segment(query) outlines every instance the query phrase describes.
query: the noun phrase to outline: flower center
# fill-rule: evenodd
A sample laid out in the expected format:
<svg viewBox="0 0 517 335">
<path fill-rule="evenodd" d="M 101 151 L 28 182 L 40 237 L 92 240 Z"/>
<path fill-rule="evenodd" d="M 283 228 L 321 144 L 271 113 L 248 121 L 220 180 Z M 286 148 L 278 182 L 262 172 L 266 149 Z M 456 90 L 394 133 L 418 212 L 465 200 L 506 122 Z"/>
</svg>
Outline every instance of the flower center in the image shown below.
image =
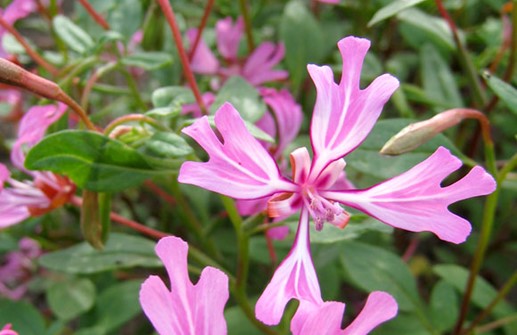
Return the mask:
<svg viewBox="0 0 517 335">
<path fill-rule="evenodd" d="M 304 200 L 309 211 L 315 223 L 315 227 L 317 231 L 322 230 L 324 222 L 328 222 L 343 229 L 349 221 L 350 215 L 337 203 L 332 202 L 321 196 L 312 188 L 306 187 L 303 192 L 304 196 Z"/>
</svg>

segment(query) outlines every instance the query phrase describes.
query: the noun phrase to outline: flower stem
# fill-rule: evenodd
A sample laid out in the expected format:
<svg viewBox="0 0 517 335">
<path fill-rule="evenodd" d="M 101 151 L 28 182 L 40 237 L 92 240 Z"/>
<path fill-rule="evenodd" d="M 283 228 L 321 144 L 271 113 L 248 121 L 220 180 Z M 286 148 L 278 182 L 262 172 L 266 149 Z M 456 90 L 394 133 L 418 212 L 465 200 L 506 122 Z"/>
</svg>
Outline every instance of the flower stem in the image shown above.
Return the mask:
<svg viewBox="0 0 517 335">
<path fill-rule="evenodd" d="M 192 44 L 190 52 L 188 56 L 189 62 L 192 61 L 193 58 L 202 36 L 202 33 L 206 25 L 214 3 L 214 0 L 208 0 L 199 26 L 197 30 L 197 34 L 195 38 L 194 43 Z"/>
<path fill-rule="evenodd" d="M 57 76 L 59 72 L 57 68 L 56 68 L 51 64 L 44 60 L 26 41 L 17 30 L 13 27 L 0 16 L 0 26 L 7 30 L 10 34 L 14 36 L 17 41 L 21 44 L 29 56 L 39 65 L 49 72 L 53 76 Z"/>
<path fill-rule="evenodd" d="M 446 9 L 443 5 L 442 0 L 435 0 L 438 10 L 442 16 L 449 26 L 455 43 L 458 51 L 459 60 L 467 76 L 469 84 L 470 84 L 475 104 L 479 108 L 483 108 L 486 104 L 486 98 L 482 88 L 480 79 L 464 45 L 460 40 L 457 28 L 453 20 Z"/>
<path fill-rule="evenodd" d="M 177 25 L 174 13 L 171 5 L 168 0 L 157 0 L 157 1 L 162 9 L 172 32 L 178 52 L 185 76 L 192 90 L 196 100 L 202 112 L 202 114 L 206 115 L 207 111 L 206 107 L 203 101 L 198 87 L 195 78 L 191 69 L 189 60 L 183 45 L 181 34 Z"/>
<path fill-rule="evenodd" d="M 250 53 L 254 50 L 255 46 L 255 45 L 252 32 L 252 26 L 250 17 L 248 9 L 248 5 L 246 0 L 239 0 L 240 7 L 245 26 L 245 30 L 248 48 L 248 53 Z"/>
<path fill-rule="evenodd" d="M 463 335 L 470 334 L 479 323 L 490 314 L 497 304 L 508 294 L 511 289 L 517 282 L 517 271 L 515 271 L 508 281 L 505 283 L 497 295 L 492 301 L 476 318 L 469 326 L 466 330 L 460 333 Z"/>
<path fill-rule="evenodd" d="M 110 30 L 110 28 L 109 24 L 93 7 L 87 0 L 78 0 L 92 18 L 104 29 L 106 30 Z"/>
</svg>

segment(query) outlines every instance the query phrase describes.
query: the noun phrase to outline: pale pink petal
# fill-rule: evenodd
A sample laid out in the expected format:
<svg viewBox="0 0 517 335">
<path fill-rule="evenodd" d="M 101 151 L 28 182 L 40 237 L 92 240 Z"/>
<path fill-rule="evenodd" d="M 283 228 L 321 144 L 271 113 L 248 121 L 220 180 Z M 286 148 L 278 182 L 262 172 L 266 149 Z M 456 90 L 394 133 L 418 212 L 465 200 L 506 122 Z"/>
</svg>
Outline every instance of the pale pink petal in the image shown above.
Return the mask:
<svg viewBox="0 0 517 335">
<path fill-rule="evenodd" d="M 286 190 L 291 191 L 295 189 L 295 185 L 282 178 L 275 162 L 271 156 L 249 132 L 239 114 L 231 104 L 225 102 L 215 114 L 215 123 L 221 140 L 211 128 L 208 119 L 204 117 L 198 120 L 192 125 L 183 129 L 183 132 L 193 138 L 208 153 L 210 157 L 208 162 L 185 162 L 181 167 L 178 180 L 183 183 L 191 184 L 238 199 L 253 199 L 262 197 Z"/>
<path fill-rule="evenodd" d="M 226 334 L 226 324 L 223 314 L 224 306 L 228 298 L 228 277 L 219 270 L 209 267 L 204 269 L 197 285 L 193 286 L 188 275 L 187 260 L 188 246 L 186 242 L 174 236 L 161 238 L 156 247 L 156 251 L 165 266 L 171 282 L 170 292 L 158 276 L 150 276 L 142 285 L 140 293 L 140 302 L 145 313 L 159 334 L 174 334 L 187 335 L 192 334 L 207 335 L 214 334 L 219 335 Z"/>
<path fill-rule="evenodd" d="M 302 302 L 291 322 L 291 330 L 294 335 L 314 334 L 329 335 L 364 335 L 368 334 L 375 328 L 382 323 L 395 317 L 397 313 L 398 307 L 396 302 L 392 296 L 384 292 L 377 291 L 370 294 L 364 307 L 354 321 L 343 330 L 341 326 L 345 305 L 339 302 L 328 302 L 318 305 Z"/>
<path fill-rule="evenodd" d="M 469 198 L 492 193 L 496 187 L 496 183 L 492 177 L 480 167 L 474 167 L 465 177 L 453 184 L 445 187 L 440 186 L 442 180 L 463 165 L 460 160 L 452 155 L 447 149 L 440 147 L 434 154 L 424 161 L 402 174 L 365 190 L 324 191 L 320 193 L 329 199 L 337 201 L 365 212 L 381 221 L 394 227 L 416 232 L 429 231 L 437 235 L 440 239 L 455 243 L 462 243 L 470 233 L 471 227 L 468 221 L 448 211 L 447 207 L 454 202 Z"/>
<path fill-rule="evenodd" d="M 196 322 L 196 334 L 212 335 L 213 334 L 227 334 L 227 328 L 224 316 L 224 307 L 229 297 L 228 284 L 228 277 L 221 271 L 215 268 L 207 267 L 202 272 L 199 280 L 195 287 L 195 294 L 194 302 L 195 308 L 193 312 Z"/>
<path fill-rule="evenodd" d="M 6 324 L 0 331 L 0 335 L 18 335 L 18 333 L 13 330 L 12 331 L 11 324 Z"/>
<path fill-rule="evenodd" d="M 246 61 L 242 70 L 242 76 L 246 79 L 253 85 L 260 85 L 266 82 L 270 81 L 285 80 L 288 76 L 288 72 L 283 70 L 274 70 L 273 67 L 277 65 L 283 58 L 285 54 L 285 48 L 283 44 L 275 44 L 271 42 L 264 42 L 256 48 Z"/>
<path fill-rule="evenodd" d="M 339 86 L 334 81 L 332 70 L 326 66 L 308 65 L 308 70 L 313 80 L 317 90 L 317 96 L 311 126 L 311 138 L 315 159 L 313 172 L 317 174 L 330 162 L 346 155 L 362 143 L 371 130 L 379 116 L 384 105 L 392 94 L 399 87 L 398 79 L 386 74 L 378 77 L 364 90 L 360 90 L 360 77 L 363 61 L 370 44 L 369 40 L 352 37 L 348 37 L 341 40 L 338 44 L 343 60 L 343 69 L 342 76 Z"/>
<path fill-rule="evenodd" d="M 244 216 L 248 216 L 253 215 L 266 211 L 268 202 L 268 197 L 261 197 L 263 198 L 245 200 L 241 199 L 236 200 L 236 206 L 238 210 L 240 215 Z"/>
<path fill-rule="evenodd" d="M 31 107 L 21 120 L 18 131 L 18 137 L 13 146 L 11 154 L 11 160 L 17 168 L 24 171 L 25 150 L 29 149 L 40 141 L 43 137 L 49 126 L 56 121 L 63 115 L 67 108 L 66 104 L 59 103 L 57 104 Z"/>
<path fill-rule="evenodd" d="M 192 71 L 196 73 L 208 75 L 213 75 L 217 73 L 220 65 L 218 61 L 215 56 L 206 44 L 202 38 L 201 38 L 197 46 L 196 51 L 192 59 L 191 64 Z M 190 49 L 195 41 L 198 29 L 190 29 L 186 32 L 186 36 L 191 46 Z"/>
<path fill-rule="evenodd" d="M 286 304 L 292 299 L 296 299 L 302 301 L 307 301 L 317 305 L 322 303 L 320 290 L 318 281 L 310 253 L 309 238 L 309 215 L 307 210 L 303 209 L 301 213 L 299 225 L 294 244 L 290 252 L 277 269 L 274 274 L 270 282 L 258 300 L 255 307 L 255 314 L 257 319 L 268 325 L 274 325 L 278 324 L 283 314 Z"/>
<path fill-rule="evenodd" d="M 227 18 L 220 20 L 216 23 L 216 30 L 217 46 L 218 50 L 222 56 L 226 59 L 230 61 L 236 61 L 238 56 L 238 52 L 239 46 L 240 41 L 244 32 L 244 21 L 240 16 L 234 25 L 231 17 L 227 17 Z"/>
<path fill-rule="evenodd" d="M 390 295 L 384 292 L 376 291 L 370 294 L 365 305 L 360 313 L 354 320 L 341 334 L 344 335 L 360 335 L 367 334 L 382 323 L 393 318 L 397 315 L 398 307 L 394 298 Z"/>
<path fill-rule="evenodd" d="M 332 4 L 339 4 L 341 0 L 316 0 L 323 3 Z"/>
<path fill-rule="evenodd" d="M 337 335 L 342 333 L 341 325 L 345 308 L 345 304 L 338 302 L 330 301 L 332 302 L 325 302 L 321 305 L 317 305 L 306 302 L 301 302 L 293 318 L 292 317 L 290 328 L 293 335 L 315 334 L 326 335 Z"/>
</svg>

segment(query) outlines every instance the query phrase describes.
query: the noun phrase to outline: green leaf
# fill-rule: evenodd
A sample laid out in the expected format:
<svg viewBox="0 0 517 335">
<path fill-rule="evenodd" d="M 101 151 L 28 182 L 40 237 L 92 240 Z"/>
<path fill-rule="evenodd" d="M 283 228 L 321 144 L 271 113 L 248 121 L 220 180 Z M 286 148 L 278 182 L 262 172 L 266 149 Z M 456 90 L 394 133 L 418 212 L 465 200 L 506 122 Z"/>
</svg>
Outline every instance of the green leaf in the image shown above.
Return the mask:
<svg viewBox="0 0 517 335">
<path fill-rule="evenodd" d="M 12 329 L 21 335 L 41 335 L 46 333 L 45 321 L 38 311 L 35 306 L 25 302 L 15 301 L 4 299 L 0 299 L 0 328 L 9 323 L 12 325 Z"/>
<path fill-rule="evenodd" d="M 96 291 L 94 284 L 88 279 L 72 278 L 68 278 L 68 280 L 61 282 L 55 282 L 47 291 L 47 299 L 49 306 L 57 317 L 64 320 L 70 320 L 89 310 L 93 306 L 95 301 Z"/>
<path fill-rule="evenodd" d="M 378 290 L 385 291 L 393 295 L 399 304 L 399 309 L 405 311 L 420 309 L 421 307 L 415 280 L 408 267 L 398 256 L 382 248 L 376 247 L 358 242 L 344 241 L 342 244 L 342 254 L 340 258 L 341 263 L 346 274 L 356 286 L 368 292 Z"/>
<path fill-rule="evenodd" d="M 453 286 L 449 284 L 445 281 L 441 279 L 434 287 L 432 291 L 429 308 L 430 308 L 429 314 L 433 325 L 435 329 L 441 332 L 448 331 L 453 327 L 458 316 L 458 297 Z"/>
<path fill-rule="evenodd" d="M 156 89 L 152 94 L 152 103 L 155 108 L 174 106 L 182 107 L 180 106 L 186 103 L 194 103 L 195 101 L 194 96 L 191 89 L 181 86 L 169 86 Z"/>
<path fill-rule="evenodd" d="M 124 65 L 128 66 L 132 66 L 141 68 L 147 71 L 151 71 L 159 69 L 172 64 L 173 60 L 172 56 L 170 54 L 163 52 L 137 52 L 124 57 L 121 60 Z"/>
<path fill-rule="evenodd" d="M 465 289 L 469 274 L 468 270 L 457 265 L 449 264 L 441 264 L 433 267 L 433 271 L 446 282 L 453 286 L 456 290 L 462 294 L 465 294 Z M 484 278 L 477 276 L 471 299 L 472 303 L 481 309 L 483 309 L 487 307 L 497 295 L 497 290 L 490 285 Z M 494 315 L 498 318 L 503 318 L 511 314 L 515 313 L 510 305 L 504 301 L 501 301 L 494 309 L 492 313 Z M 507 334 L 517 334 L 517 324 L 513 323 L 514 324 L 508 324 L 505 328 Z"/>
<path fill-rule="evenodd" d="M 224 317 L 227 323 L 228 334 L 238 334 L 255 335 L 259 335 L 264 334 L 253 325 L 243 312 L 241 308 L 237 306 L 234 307 L 226 308 L 224 312 Z"/>
<path fill-rule="evenodd" d="M 148 267 L 159 267 L 163 265 L 156 256 L 154 250 L 155 242 L 140 237 L 118 233 L 111 233 L 103 250 L 99 251 L 91 247 L 88 243 L 84 242 L 69 248 L 57 251 L 43 255 L 39 260 L 40 265 L 46 268 L 71 274 L 90 274 L 117 269 L 130 268 L 137 266 Z"/>
<path fill-rule="evenodd" d="M 455 50 L 455 44 L 449 28 L 446 22 L 442 19 L 428 14 L 416 8 L 411 8 L 397 13 L 397 18 L 403 23 L 408 25 L 409 29 L 403 29 L 408 27 L 401 26 L 402 32 L 405 38 L 413 42 L 414 46 L 418 48 L 426 42 L 433 41 L 437 44 L 447 48 L 447 50 Z"/>
<path fill-rule="evenodd" d="M 142 281 L 140 280 L 136 280 L 132 281 L 127 281 L 110 287 L 101 293 L 98 298 L 95 308 L 95 314 L 97 317 L 97 321 L 95 326 L 110 332 L 122 325 L 141 312 L 141 308 L 138 300 L 139 292 Z"/>
<path fill-rule="evenodd" d="M 500 98 L 513 113 L 517 115 L 517 90 L 513 86 L 494 76 L 488 73 L 484 73 L 484 76 L 488 85 L 493 92 Z"/>
<path fill-rule="evenodd" d="M 281 20 L 280 27 L 280 35 L 281 39 L 284 43 L 286 50 L 285 61 L 288 68 L 293 89 L 296 95 L 307 74 L 306 67 L 308 63 L 318 63 L 324 55 L 324 40 L 325 36 L 319 24 L 312 14 L 301 1 L 290 1 L 285 7 Z"/>
<path fill-rule="evenodd" d="M 170 132 L 157 132 L 146 141 L 144 145 L 147 150 L 151 153 L 159 157 L 168 158 L 174 158 L 183 157 L 189 154 L 193 151 L 186 141 L 180 136 L 174 133 Z"/>
<path fill-rule="evenodd" d="M 218 93 L 214 102 L 210 108 L 210 113 L 215 114 L 216 110 L 226 102 L 230 102 L 240 114 L 243 119 L 252 123 L 258 121 L 266 111 L 266 107 L 260 96 L 259 92 L 244 79 L 238 76 L 235 76 L 228 79 Z"/>
<path fill-rule="evenodd" d="M 402 11 L 410 7 L 412 7 L 426 0 L 397 0 L 390 3 L 382 8 L 376 12 L 372 18 L 368 23 L 368 27 L 375 25 L 375 24 L 393 16 Z"/>
<path fill-rule="evenodd" d="M 54 16 L 54 18 L 52 23 L 55 31 L 58 36 L 73 50 L 79 53 L 84 54 L 93 48 L 95 44 L 93 40 L 88 33 L 78 26 L 65 16 L 61 15 Z"/>
<path fill-rule="evenodd" d="M 89 190 L 99 192 L 117 192 L 138 185 L 144 180 L 152 175 L 153 171 L 142 155 L 133 148 L 115 140 L 94 132 L 75 130 L 67 130 L 52 134 L 44 139 L 31 149 L 26 159 L 25 164 L 28 169 L 50 171 L 66 175 L 80 187 Z"/>
<path fill-rule="evenodd" d="M 441 108 L 451 108 L 460 107 L 464 105 L 457 85 L 455 79 L 452 74 L 450 67 L 435 48 L 430 44 L 426 44 L 421 49 L 420 55 L 421 61 L 421 72 L 424 89 L 430 100 L 435 101 L 436 105 Z"/>
<path fill-rule="evenodd" d="M 389 119 L 379 121 L 375 126 L 363 144 L 357 149 L 347 156 L 347 166 L 368 175 L 381 179 L 387 179 L 406 171 L 427 158 L 440 146 L 446 147 L 454 154 L 461 158 L 463 155 L 444 135 L 440 134 L 421 146 L 410 152 L 397 156 L 385 156 L 378 153 L 382 147 L 388 140 L 402 129 L 413 121 L 406 119 Z"/>
</svg>

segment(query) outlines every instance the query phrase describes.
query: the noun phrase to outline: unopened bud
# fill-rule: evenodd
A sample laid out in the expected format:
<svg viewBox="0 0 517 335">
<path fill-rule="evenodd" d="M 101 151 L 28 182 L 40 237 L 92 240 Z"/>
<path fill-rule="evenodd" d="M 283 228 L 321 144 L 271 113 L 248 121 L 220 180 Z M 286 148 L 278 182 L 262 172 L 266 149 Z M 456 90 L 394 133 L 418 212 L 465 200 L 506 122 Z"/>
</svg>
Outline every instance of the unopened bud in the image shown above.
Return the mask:
<svg viewBox="0 0 517 335">
<path fill-rule="evenodd" d="M 23 88 L 48 99 L 59 100 L 62 96 L 63 92 L 57 84 L 44 78 L 34 74 L 11 62 L 0 57 L 0 82 L 6 84 Z"/>
<path fill-rule="evenodd" d="M 458 108 L 443 112 L 427 120 L 411 124 L 403 129 L 389 140 L 383 147 L 380 152 L 381 154 L 388 155 L 398 155 L 412 150 L 427 142 L 438 134 L 451 127 L 456 125 L 466 118 L 473 118 L 477 119 L 484 118 L 484 115 L 479 111 L 471 109 Z"/>
</svg>

